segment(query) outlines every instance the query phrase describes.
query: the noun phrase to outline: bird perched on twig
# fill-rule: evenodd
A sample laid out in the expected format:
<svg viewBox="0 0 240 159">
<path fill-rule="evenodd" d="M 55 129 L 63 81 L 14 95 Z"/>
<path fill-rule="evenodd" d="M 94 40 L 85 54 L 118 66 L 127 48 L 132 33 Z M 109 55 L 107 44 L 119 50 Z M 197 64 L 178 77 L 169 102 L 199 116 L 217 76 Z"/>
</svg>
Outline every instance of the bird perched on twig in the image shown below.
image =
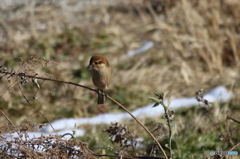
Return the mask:
<svg viewBox="0 0 240 159">
<path fill-rule="evenodd" d="M 111 75 L 112 73 L 111 68 L 108 61 L 104 56 L 99 55 L 95 55 L 91 57 L 89 64 L 87 68 L 91 70 L 92 74 L 92 78 L 93 84 L 97 87 L 98 91 L 98 104 L 103 104 L 104 102 L 104 98 L 105 98 L 103 94 L 102 94 L 104 90 L 107 90 L 109 85 L 111 81 Z"/>
</svg>

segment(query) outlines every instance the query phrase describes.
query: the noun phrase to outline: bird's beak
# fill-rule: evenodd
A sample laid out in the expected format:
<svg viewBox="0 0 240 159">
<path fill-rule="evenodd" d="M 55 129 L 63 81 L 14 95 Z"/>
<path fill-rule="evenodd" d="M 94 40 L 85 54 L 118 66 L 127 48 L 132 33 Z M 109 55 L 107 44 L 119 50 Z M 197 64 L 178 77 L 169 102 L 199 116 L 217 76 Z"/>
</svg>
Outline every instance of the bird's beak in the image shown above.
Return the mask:
<svg viewBox="0 0 240 159">
<path fill-rule="evenodd" d="M 93 65 L 89 64 L 87 67 L 87 69 L 92 69 L 93 67 Z"/>
</svg>

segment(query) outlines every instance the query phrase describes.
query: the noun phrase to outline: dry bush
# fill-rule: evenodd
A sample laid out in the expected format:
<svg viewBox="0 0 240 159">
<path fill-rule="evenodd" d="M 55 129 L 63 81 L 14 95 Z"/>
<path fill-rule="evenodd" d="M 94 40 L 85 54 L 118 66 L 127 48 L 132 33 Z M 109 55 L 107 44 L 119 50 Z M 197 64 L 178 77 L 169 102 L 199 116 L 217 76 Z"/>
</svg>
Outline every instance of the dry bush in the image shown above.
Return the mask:
<svg viewBox="0 0 240 159">
<path fill-rule="evenodd" d="M 64 139 L 64 136 L 54 135 L 47 136 L 43 136 L 31 138 L 28 135 L 26 131 L 31 130 L 33 126 L 38 126 L 35 124 L 27 124 L 19 126 L 1 126 L 1 132 L 0 136 L 1 140 L 0 149 L 0 158 L 34 158 L 38 159 L 55 158 L 64 158 L 62 159 L 73 158 L 93 159 L 95 158 L 92 154 L 92 152 L 88 149 L 88 145 L 85 143 L 75 139 L 70 139 L 68 140 Z M 13 136 L 13 133 L 18 134 Z M 7 131 L 9 133 L 2 133 Z"/>
</svg>

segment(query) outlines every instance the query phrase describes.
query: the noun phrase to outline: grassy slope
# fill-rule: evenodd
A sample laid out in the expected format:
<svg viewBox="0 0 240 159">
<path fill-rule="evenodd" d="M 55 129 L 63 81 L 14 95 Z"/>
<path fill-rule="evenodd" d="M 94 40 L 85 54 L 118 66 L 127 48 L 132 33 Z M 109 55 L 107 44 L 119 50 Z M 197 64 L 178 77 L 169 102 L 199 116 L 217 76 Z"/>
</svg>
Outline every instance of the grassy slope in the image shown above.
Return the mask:
<svg viewBox="0 0 240 159">
<path fill-rule="evenodd" d="M 148 96 L 152 96 L 152 92 L 163 92 L 170 91 L 171 96 L 178 97 L 193 96 L 197 90 L 203 88 L 207 90 L 217 85 L 225 85 L 237 95 L 230 103 L 223 105 L 215 104 L 209 115 L 214 122 L 219 126 L 225 135 L 228 131 L 227 127 L 235 128 L 230 136 L 233 141 L 219 142 L 219 132 L 199 108 L 195 108 L 176 112 L 175 124 L 178 128 L 179 134 L 174 137 L 175 147 L 174 151 L 179 158 L 189 157 L 194 154 L 202 154 L 202 149 L 215 150 L 225 149 L 239 142 L 237 135 L 238 128 L 236 123 L 226 121 L 226 116 L 229 115 L 239 119 L 239 77 L 240 17 L 239 12 L 240 4 L 239 0 L 227 1 L 210 1 L 205 0 L 199 1 L 182 0 L 169 2 L 155 1 L 144 1 L 132 2 L 126 1 L 121 5 L 105 6 L 101 9 L 89 7 L 73 10 L 55 3 L 50 4 L 46 2 L 36 7 L 30 5 L 17 8 L 1 9 L 3 25 L 3 41 L 1 46 L 1 64 L 16 71 L 24 71 L 30 74 L 38 73 L 39 75 L 92 86 L 89 73 L 86 69 L 90 56 L 94 54 L 102 54 L 108 58 L 113 69 L 113 76 L 110 95 L 131 110 L 149 104 Z M 51 121 L 65 117 L 79 117 L 92 116 L 100 113 L 121 111 L 117 106 L 109 101 L 102 107 L 96 106 L 96 94 L 83 89 L 61 84 L 44 81 L 36 95 L 38 97 L 36 101 L 32 101 L 34 106 L 39 109 Z M 1 90 L 8 89 L 1 98 L 1 103 L 0 107 L 13 122 L 17 124 L 26 123 L 30 118 L 32 122 L 47 122 L 37 113 L 25 104 L 18 87 L 7 88 L 16 84 L 16 79 L 12 78 L 10 83 L 6 84 L 6 77 L 0 81 Z M 150 40 L 156 43 L 155 47 L 143 53 L 130 58 L 122 57 L 127 50 L 138 48 L 142 40 Z M 86 127 L 91 132 L 98 130 L 97 134 L 81 139 L 93 143 L 98 143 L 101 147 L 103 144 L 101 138 L 108 138 L 101 130 L 106 129 L 106 125 L 93 128 Z M 30 82 L 22 87 L 25 96 L 30 99 L 38 88 Z M 134 133 L 141 131 L 139 127 L 131 123 L 126 123 Z M 146 119 L 146 123 L 155 123 L 158 119 Z M 4 117 L 0 117 L 0 121 L 3 125 L 7 122 Z M 168 130 L 164 129 L 160 132 L 160 134 L 166 134 Z M 146 124 L 154 130 L 154 125 Z M 19 63 L 22 59 L 27 61 Z"/>
</svg>

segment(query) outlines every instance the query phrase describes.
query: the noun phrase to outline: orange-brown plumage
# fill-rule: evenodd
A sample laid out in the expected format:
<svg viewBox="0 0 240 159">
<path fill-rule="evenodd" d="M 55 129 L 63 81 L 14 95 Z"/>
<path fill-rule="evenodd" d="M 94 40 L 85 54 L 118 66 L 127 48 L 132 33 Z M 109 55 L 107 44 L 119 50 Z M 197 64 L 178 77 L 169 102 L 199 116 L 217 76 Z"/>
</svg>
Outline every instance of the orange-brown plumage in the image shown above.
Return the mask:
<svg viewBox="0 0 240 159">
<path fill-rule="evenodd" d="M 99 55 L 95 55 L 91 57 L 88 67 L 91 70 L 92 74 L 92 80 L 94 85 L 102 92 L 104 91 L 102 90 L 107 90 L 109 85 L 111 81 L 111 68 L 108 61 L 104 56 Z M 103 104 L 104 102 L 104 96 L 100 94 L 98 96 L 98 104 Z"/>
</svg>

